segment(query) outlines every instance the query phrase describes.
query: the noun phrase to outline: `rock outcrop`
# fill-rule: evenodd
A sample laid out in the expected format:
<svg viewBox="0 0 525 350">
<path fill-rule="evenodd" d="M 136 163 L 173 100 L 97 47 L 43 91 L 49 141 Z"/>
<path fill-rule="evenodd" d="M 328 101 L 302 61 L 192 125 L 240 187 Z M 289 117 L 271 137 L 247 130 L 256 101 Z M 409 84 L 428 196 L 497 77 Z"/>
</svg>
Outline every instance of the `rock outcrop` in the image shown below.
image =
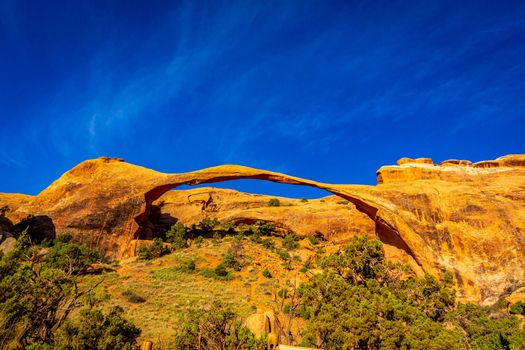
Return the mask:
<svg viewBox="0 0 525 350">
<path fill-rule="evenodd" d="M 166 192 L 183 184 L 192 185 L 239 179 L 255 179 L 320 188 L 352 203 L 352 210 L 342 210 L 340 215 L 361 216 L 363 233 L 370 230 L 404 261 L 410 263 L 417 271 L 438 274 L 445 270 L 453 271 L 458 282 L 460 297 L 465 300 L 491 302 L 509 287 L 525 278 L 525 155 L 509 155 L 495 160 L 475 163 L 451 160 L 437 166 L 428 158 L 400 160 L 397 166 L 386 166 L 378 170 L 378 186 L 327 184 L 268 171 L 233 165 L 225 165 L 182 174 L 166 174 L 126 163 L 119 159 L 105 158 L 85 161 L 63 175 L 36 197 L 0 194 L 0 207 L 6 207 L 5 215 L 15 224 L 30 215 L 50 217 L 58 233 L 70 232 L 79 240 L 104 248 L 108 254 L 116 256 L 133 255 L 135 239 L 141 239 L 153 216 L 158 215 L 159 204 L 170 197 L 178 202 L 179 196 Z M 308 217 L 307 206 L 290 207 L 290 212 L 297 211 L 297 217 Z M 262 209 L 259 213 L 255 209 L 249 215 L 251 219 L 272 215 Z M 204 198 L 205 205 L 199 203 L 199 210 L 215 210 Z M 363 214 L 370 219 L 368 227 L 364 218 Z M 187 202 L 187 195 L 180 198 Z M 282 210 L 282 221 L 286 215 Z"/>
</svg>

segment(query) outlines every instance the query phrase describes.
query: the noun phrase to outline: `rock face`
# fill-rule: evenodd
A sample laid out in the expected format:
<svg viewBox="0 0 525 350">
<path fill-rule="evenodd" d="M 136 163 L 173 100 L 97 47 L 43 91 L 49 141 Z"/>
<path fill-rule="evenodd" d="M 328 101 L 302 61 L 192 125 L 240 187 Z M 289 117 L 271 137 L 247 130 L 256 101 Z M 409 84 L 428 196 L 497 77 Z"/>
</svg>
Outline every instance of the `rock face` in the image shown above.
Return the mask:
<svg viewBox="0 0 525 350">
<path fill-rule="evenodd" d="M 186 190 L 172 190 L 167 192 L 152 204 L 159 207 L 163 214 L 177 219 L 186 225 L 199 222 L 206 217 L 214 217 L 225 223 L 251 224 L 259 220 L 274 223 L 281 234 L 291 231 L 301 237 L 306 237 L 318 234 L 319 238 L 339 243 L 344 243 L 350 240 L 354 235 L 365 234 L 374 235 L 375 225 L 370 218 L 356 209 L 351 203 L 336 196 L 328 196 L 323 198 L 308 200 L 303 200 L 244 193 L 233 190 L 206 187 Z M 278 198 L 280 202 L 280 207 L 271 207 L 267 204 L 271 198 Z M 206 208 L 202 209 L 202 202 L 194 200 L 201 197 L 206 198 L 209 203 Z M 168 221 L 166 218 L 160 221 Z"/>
<path fill-rule="evenodd" d="M 342 241 L 356 233 L 370 233 L 383 241 L 389 255 L 411 264 L 417 271 L 438 274 L 445 270 L 453 271 L 458 282 L 460 297 L 464 300 L 491 302 L 509 287 L 525 279 L 525 155 L 510 155 L 493 160 L 472 164 L 468 161 L 448 160 L 437 166 L 428 158 L 413 159 L 405 158 L 399 161 L 397 166 L 386 166 L 378 169 L 378 186 L 327 184 L 268 171 L 233 165 L 225 165 L 182 174 L 166 174 L 129 164 L 119 159 L 105 158 L 85 161 L 63 175 L 36 197 L 0 194 L 0 208 L 13 223 L 18 223 L 29 215 L 50 217 L 57 233 L 70 232 L 79 240 L 104 248 L 109 255 L 125 256 L 134 254 L 135 240 L 146 236 L 152 223 L 162 221 L 168 226 L 171 215 L 188 221 L 214 211 L 221 220 L 239 220 L 271 219 L 285 226 L 293 224 L 295 231 L 302 235 L 312 234 L 312 225 L 316 226 L 315 230 L 325 231 L 328 239 Z M 170 190 L 184 184 L 191 185 L 224 181 L 237 179 L 258 179 L 290 184 L 316 187 L 327 191 L 338 197 L 295 204 L 291 207 L 270 208 L 258 206 L 239 209 L 245 195 L 239 196 L 237 192 L 219 191 L 207 194 L 201 189 L 183 192 Z M 352 205 L 347 208 L 336 207 L 337 201 L 348 200 Z M 191 208 L 186 210 L 175 210 L 181 201 Z M 329 227 L 337 227 L 333 236 Z M 327 219 L 323 227 L 323 217 Z"/>
</svg>

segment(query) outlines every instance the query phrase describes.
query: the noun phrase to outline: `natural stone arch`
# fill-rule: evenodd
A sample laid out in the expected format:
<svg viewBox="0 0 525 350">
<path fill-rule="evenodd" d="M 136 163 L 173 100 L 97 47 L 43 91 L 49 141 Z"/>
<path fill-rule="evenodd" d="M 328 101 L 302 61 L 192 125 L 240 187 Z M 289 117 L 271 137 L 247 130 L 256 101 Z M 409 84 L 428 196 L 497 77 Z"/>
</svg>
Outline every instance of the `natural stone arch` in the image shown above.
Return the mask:
<svg viewBox="0 0 525 350">
<path fill-rule="evenodd" d="M 357 210 L 367 215 L 376 224 L 376 234 L 383 242 L 394 246 L 405 251 L 408 255 L 414 259 L 416 270 L 423 271 L 426 267 L 414 253 L 394 224 L 383 218 L 378 212 L 389 212 L 385 205 L 377 201 L 373 194 L 364 198 L 363 194 L 357 194 L 351 190 L 360 185 L 332 185 L 279 173 L 235 165 L 224 165 L 188 173 L 167 175 L 163 180 L 158 182 L 148 191 L 144 195 L 144 202 L 139 215 L 134 218 L 138 226 L 133 239 L 140 238 L 142 225 L 147 221 L 153 202 L 159 198 L 168 191 L 183 185 L 193 186 L 201 184 L 246 179 L 262 180 L 286 184 L 307 186 L 321 189 L 347 200 L 355 205 Z M 395 218 L 394 214 L 387 217 Z M 364 188 L 370 186 L 360 186 Z"/>
</svg>

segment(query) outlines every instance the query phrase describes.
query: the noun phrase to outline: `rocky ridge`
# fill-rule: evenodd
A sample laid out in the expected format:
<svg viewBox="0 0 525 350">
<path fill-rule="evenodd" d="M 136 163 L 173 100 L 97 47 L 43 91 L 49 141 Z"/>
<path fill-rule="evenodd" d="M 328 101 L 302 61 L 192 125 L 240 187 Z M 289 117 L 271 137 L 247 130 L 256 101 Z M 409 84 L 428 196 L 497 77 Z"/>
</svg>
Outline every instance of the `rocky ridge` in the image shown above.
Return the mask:
<svg viewBox="0 0 525 350">
<path fill-rule="evenodd" d="M 70 232 L 79 240 L 104 248 L 107 254 L 120 257 L 133 255 L 137 240 L 147 238 L 161 215 L 169 215 L 184 221 L 206 216 L 218 217 L 222 220 L 272 220 L 285 227 L 289 226 L 301 235 L 306 236 L 318 229 L 337 244 L 357 233 L 368 233 L 382 240 L 390 256 L 411 264 L 416 271 L 438 274 L 445 270 L 451 270 L 457 279 L 460 299 L 489 303 L 525 278 L 525 155 L 508 155 L 495 160 L 475 163 L 451 159 L 436 166 L 429 158 L 412 159 L 403 158 L 394 166 L 385 166 L 378 169 L 378 186 L 327 184 L 268 171 L 233 165 L 225 165 L 182 174 L 165 174 L 124 162 L 120 159 L 102 158 L 83 162 L 63 175 L 37 196 L 0 194 L 0 207 L 9 222 L 18 223 L 29 216 L 50 220 L 57 232 Z M 170 191 L 182 184 L 193 185 L 248 178 L 321 188 L 338 197 L 295 204 L 290 207 L 269 208 L 252 205 L 268 199 L 263 197 L 246 199 L 251 195 L 214 189 L 215 203 L 210 206 L 209 199 L 202 189 L 183 191 Z M 336 202 L 347 200 L 352 205 L 342 206 Z M 336 234 L 331 235 L 328 223 L 335 228 Z M 243 201 L 253 207 L 234 204 Z"/>
</svg>

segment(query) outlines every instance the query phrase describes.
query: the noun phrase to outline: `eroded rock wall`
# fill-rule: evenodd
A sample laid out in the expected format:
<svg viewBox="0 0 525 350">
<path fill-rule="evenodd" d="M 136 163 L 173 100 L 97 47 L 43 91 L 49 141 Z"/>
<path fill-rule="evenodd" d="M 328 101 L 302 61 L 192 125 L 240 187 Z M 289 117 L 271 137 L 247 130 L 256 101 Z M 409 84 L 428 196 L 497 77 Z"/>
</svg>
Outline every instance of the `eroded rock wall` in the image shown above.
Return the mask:
<svg viewBox="0 0 525 350">
<path fill-rule="evenodd" d="M 156 203 L 172 195 L 167 191 L 183 184 L 191 185 L 249 178 L 316 187 L 352 202 L 351 211 L 337 210 L 325 213 L 319 203 L 280 209 L 279 213 L 253 208 L 241 214 L 264 219 L 274 216 L 285 223 L 301 217 L 295 231 L 308 236 L 308 225 L 323 226 L 321 217 L 326 214 L 328 218 L 345 217 L 341 222 L 343 226 L 356 217 L 364 223 L 360 232 L 371 229 L 402 260 L 410 263 L 416 270 L 434 273 L 450 270 L 456 274 L 461 299 L 490 302 L 518 281 L 525 281 L 525 155 L 509 155 L 496 160 L 471 164 L 466 161 L 450 160 L 436 166 L 429 158 L 399 160 L 399 165 L 378 169 L 378 186 L 344 185 L 332 185 L 263 170 L 231 165 L 226 165 L 183 174 L 166 174 L 126 163 L 118 159 L 104 158 L 83 162 L 65 174 L 37 196 L 12 198 L 8 195 L 0 195 L 0 207 L 7 204 L 6 216 L 15 223 L 30 214 L 48 216 L 56 227 L 57 232 L 70 232 L 78 239 L 104 248 L 108 254 L 120 257 L 133 254 L 133 241 L 140 237 Z M 225 211 L 219 215 L 232 218 L 239 213 Z M 226 200 L 221 205 L 225 208 L 235 202 Z M 344 237 L 345 228 L 333 237 Z"/>
</svg>

